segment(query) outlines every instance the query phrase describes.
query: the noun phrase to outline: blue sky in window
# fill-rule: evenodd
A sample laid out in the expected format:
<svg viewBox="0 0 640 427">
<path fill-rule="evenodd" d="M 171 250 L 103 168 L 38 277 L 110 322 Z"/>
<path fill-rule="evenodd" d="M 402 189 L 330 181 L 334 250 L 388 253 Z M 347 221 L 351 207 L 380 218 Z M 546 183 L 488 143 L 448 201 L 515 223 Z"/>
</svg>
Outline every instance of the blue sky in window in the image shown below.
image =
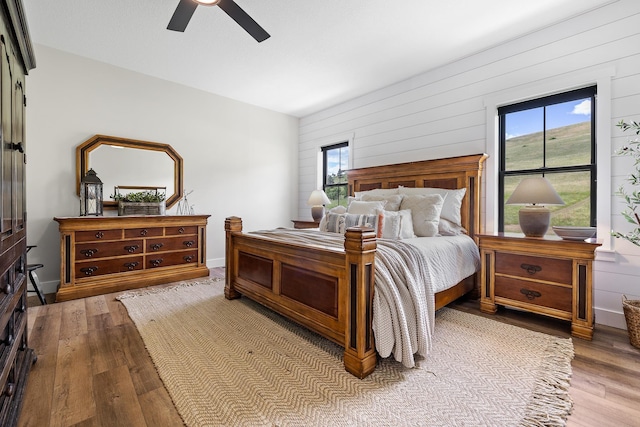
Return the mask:
<svg viewBox="0 0 640 427">
<path fill-rule="evenodd" d="M 327 172 L 329 175 L 336 174 L 341 170 L 348 170 L 348 146 L 340 149 L 329 150 L 327 153 Z"/>
<path fill-rule="evenodd" d="M 552 129 L 569 125 L 591 121 L 591 105 L 590 98 L 586 98 L 552 105 L 547 107 L 547 129 Z M 506 139 L 543 131 L 543 107 L 508 114 L 506 118 Z"/>
</svg>

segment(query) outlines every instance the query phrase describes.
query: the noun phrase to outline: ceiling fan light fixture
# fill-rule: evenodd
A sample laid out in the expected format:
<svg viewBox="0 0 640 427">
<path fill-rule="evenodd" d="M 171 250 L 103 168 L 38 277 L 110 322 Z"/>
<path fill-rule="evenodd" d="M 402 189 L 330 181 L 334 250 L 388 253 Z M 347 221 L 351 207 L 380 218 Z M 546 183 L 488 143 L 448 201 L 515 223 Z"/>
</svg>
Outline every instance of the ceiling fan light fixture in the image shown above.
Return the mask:
<svg viewBox="0 0 640 427">
<path fill-rule="evenodd" d="M 207 6 L 212 6 L 217 4 L 221 1 L 219 0 L 194 0 L 196 3 Z"/>
</svg>

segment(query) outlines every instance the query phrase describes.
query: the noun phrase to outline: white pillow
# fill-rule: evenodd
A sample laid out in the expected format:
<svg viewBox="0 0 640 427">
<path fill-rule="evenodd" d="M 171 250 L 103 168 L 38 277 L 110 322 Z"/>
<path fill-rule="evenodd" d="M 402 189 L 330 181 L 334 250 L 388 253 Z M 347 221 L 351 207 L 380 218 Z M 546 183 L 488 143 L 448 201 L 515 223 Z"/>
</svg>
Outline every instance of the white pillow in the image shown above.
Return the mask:
<svg viewBox="0 0 640 427">
<path fill-rule="evenodd" d="M 388 211 L 398 211 L 403 197 L 402 195 L 383 195 L 385 196 L 380 195 L 364 194 L 361 198 L 362 201 L 386 201 L 384 209 Z"/>
<path fill-rule="evenodd" d="M 444 198 L 444 202 L 441 214 L 441 217 L 450 221 L 459 226 L 461 226 L 461 216 L 460 212 L 462 201 L 466 192 L 466 188 L 456 189 L 428 188 L 419 188 L 399 187 L 400 194 L 409 195 L 418 195 L 439 194 Z"/>
<path fill-rule="evenodd" d="M 375 195 L 379 195 L 383 196 L 390 195 L 395 195 L 399 194 L 398 188 L 394 188 L 392 189 L 375 189 L 364 191 L 355 192 L 354 195 L 357 199 L 360 199 L 364 194 Z"/>
<path fill-rule="evenodd" d="M 467 230 L 463 227 L 455 224 L 448 220 L 441 217 L 438 227 L 440 235 L 445 236 L 451 236 L 463 234 L 468 234 Z"/>
<path fill-rule="evenodd" d="M 373 215 L 378 213 L 376 212 L 383 210 L 386 203 L 386 201 L 365 201 L 355 200 L 350 203 L 346 213 L 364 215 Z"/>
<path fill-rule="evenodd" d="M 413 238 L 415 237 L 412 220 L 411 211 L 407 209 L 408 210 L 394 211 L 384 211 L 383 231 L 382 236 L 383 238 L 394 239 L 402 239 Z"/>
<path fill-rule="evenodd" d="M 438 226 L 441 212 L 444 201 L 443 197 L 438 194 L 406 196 L 402 199 L 401 210 L 411 209 L 414 232 L 418 237 L 430 237 L 438 235 Z"/>
</svg>

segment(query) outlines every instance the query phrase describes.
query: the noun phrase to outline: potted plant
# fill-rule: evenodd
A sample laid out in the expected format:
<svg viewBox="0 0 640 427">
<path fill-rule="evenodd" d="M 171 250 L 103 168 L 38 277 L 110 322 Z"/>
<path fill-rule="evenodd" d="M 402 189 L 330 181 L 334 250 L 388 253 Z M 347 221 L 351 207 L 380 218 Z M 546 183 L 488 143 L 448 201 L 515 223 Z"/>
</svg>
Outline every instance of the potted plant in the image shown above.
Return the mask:
<svg viewBox="0 0 640 427">
<path fill-rule="evenodd" d="M 628 190 L 622 184 L 617 191 L 616 194 L 625 200 L 625 209 L 622 213 L 623 217 L 630 223 L 634 224 L 635 228 L 631 232 L 624 233 L 613 231 L 612 235 L 616 237 L 625 239 L 640 247 L 640 216 L 637 209 L 640 202 L 640 190 Z M 640 138 L 636 137 L 635 139 L 630 139 L 627 144 L 616 151 L 618 155 L 630 156 L 634 158 L 634 171 L 627 177 L 627 181 L 632 187 L 640 185 Z M 631 130 L 637 135 L 640 135 L 640 123 L 635 121 L 627 122 L 621 120 L 616 126 L 620 128 L 624 131 Z"/>
<path fill-rule="evenodd" d="M 120 194 L 116 188 L 116 194 L 109 196 L 118 202 L 118 215 L 164 215 L 166 210 L 165 203 L 165 193 L 154 190 L 146 190 L 121 194 Z"/>
<path fill-rule="evenodd" d="M 636 190 L 627 190 L 622 184 L 615 193 L 624 199 L 626 207 L 622 214 L 627 221 L 633 224 L 635 228 L 631 232 L 623 233 L 612 231 L 612 235 L 618 238 L 623 238 L 640 247 L 640 216 L 637 210 L 640 200 L 640 191 Z M 623 294 L 623 310 L 627 326 L 630 342 L 634 346 L 640 348 L 640 300 L 628 300 Z M 630 139 L 626 145 L 616 151 L 616 154 L 634 157 L 634 171 L 627 178 L 627 182 L 632 186 L 636 186 L 640 185 L 640 138 L 636 136 L 635 139 Z M 624 131 L 630 130 L 640 136 L 640 123 L 635 121 L 626 122 L 622 120 L 616 125 Z"/>
</svg>

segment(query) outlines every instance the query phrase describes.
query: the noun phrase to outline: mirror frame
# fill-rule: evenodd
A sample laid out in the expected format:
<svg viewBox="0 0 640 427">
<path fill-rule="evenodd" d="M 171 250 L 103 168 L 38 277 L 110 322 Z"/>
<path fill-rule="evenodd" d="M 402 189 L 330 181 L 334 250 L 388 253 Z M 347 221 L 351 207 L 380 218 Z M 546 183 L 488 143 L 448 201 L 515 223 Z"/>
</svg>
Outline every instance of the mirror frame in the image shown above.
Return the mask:
<svg viewBox="0 0 640 427">
<path fill-rule="evenodd" d="M 183 192 L 183 159 L 170 145 L 166 144 L 102 135 L 96 135 L 81 144 L 76 148 L 76 192 L 79 197 L 80 190 L 80 183 L 82 178 L 90 168 L 89 161 L 89 156 L 92 151 L 103 145 L 108 145 L 162 152 L 166 153 L 174 162 L 174 193 L 166 197 L 166 208 L 169 209 L 181 199 Z M 103 201 L 103 205 L 104 209 L 117 209 L 118 203 L 115 201 Z"/>
</svg>

